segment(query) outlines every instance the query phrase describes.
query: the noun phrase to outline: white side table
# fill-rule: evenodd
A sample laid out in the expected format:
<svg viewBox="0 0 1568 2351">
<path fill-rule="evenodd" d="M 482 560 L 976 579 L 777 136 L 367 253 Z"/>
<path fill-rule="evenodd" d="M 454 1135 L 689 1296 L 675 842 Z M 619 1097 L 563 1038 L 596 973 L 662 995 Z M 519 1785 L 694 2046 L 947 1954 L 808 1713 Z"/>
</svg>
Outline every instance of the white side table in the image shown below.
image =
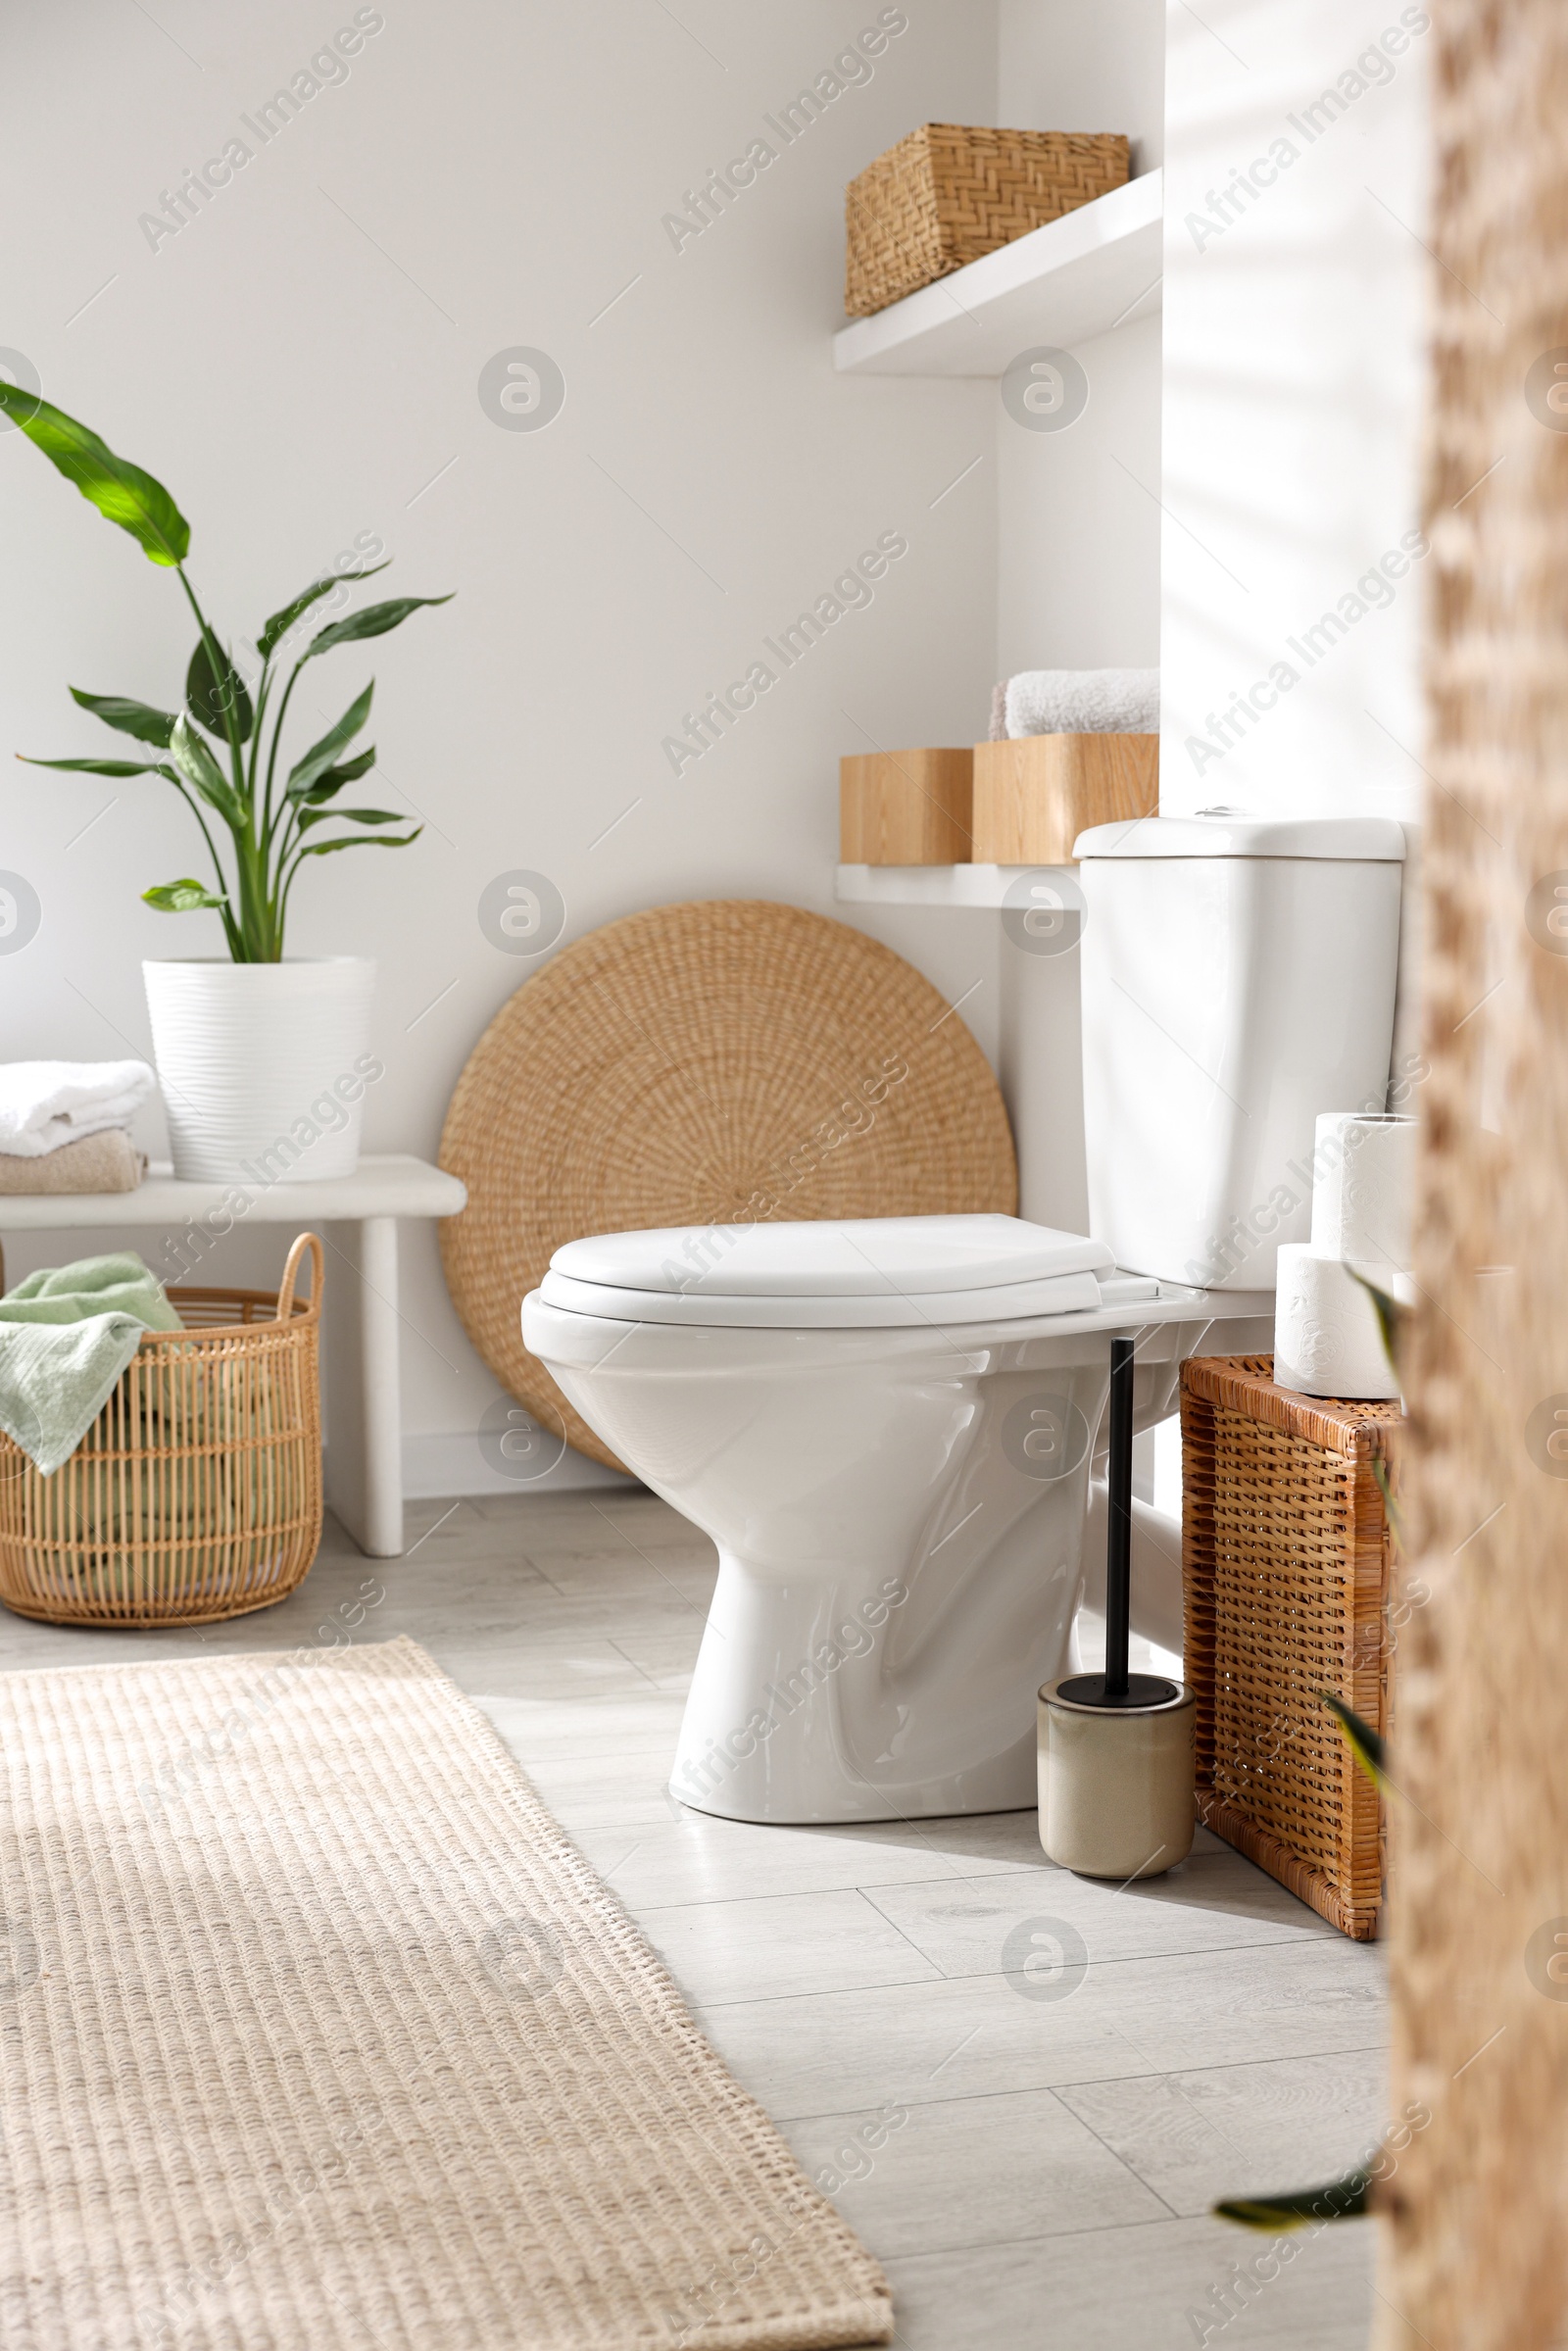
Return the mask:
<svg viewBox="0 0 1568 2351">
<path fill-rule="evenodd" d="M 325 1377 L 332 1396 L 327 1499 L 362 1548 L 370 1556 L 396 1557 L 404 1550 L 401 1446 L 397 1222 L 403 1218 L 445 1218 L 465 1207 L 467 1194 L 461 1180 L 411 1155 L 363 1155 L 354 1177 L 257 1186 L 179 1181 L 158 1166 L 139 1189 L 122 1195 L 0 1197 L 0 1233 L 152 1227 L 176 1235 L 193 1226 L 220 1239 L 224 1232 L 260 1223 L 326 1228 L 329 1269 L 324 1321 Z M 190 1279 L 204 1279 L 193 1263 Z"/>
</svg>

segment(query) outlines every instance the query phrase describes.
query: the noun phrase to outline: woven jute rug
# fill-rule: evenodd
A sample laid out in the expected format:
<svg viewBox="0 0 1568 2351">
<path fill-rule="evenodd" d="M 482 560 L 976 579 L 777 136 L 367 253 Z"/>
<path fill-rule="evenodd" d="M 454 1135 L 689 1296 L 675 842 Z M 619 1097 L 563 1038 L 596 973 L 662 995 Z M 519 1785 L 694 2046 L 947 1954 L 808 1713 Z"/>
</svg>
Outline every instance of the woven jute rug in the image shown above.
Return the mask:
<svg viewBox="0 0 1568 2351">
<path fill-rule="evenodd" d="M 884 2277 L 710 2050 L 646 1940 L 541 1805 L 484 1717 L 413 1642 L 355 1648 L 25 1673 L 0 1678 L 0 2339 L 9 2351 L 617 2351 L 650 2344 L 739 2351 L 888 2342 L 892 2308 Z"/>
</svg>

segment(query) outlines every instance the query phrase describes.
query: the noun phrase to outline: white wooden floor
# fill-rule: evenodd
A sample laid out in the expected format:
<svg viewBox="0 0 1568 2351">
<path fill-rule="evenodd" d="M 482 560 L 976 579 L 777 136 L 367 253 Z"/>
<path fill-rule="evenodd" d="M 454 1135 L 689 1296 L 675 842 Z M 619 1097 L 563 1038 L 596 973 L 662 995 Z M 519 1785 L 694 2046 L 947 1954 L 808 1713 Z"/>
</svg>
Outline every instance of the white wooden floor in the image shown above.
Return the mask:
<svg viewBox="0 0 1568 2351">
<path fill-rule="evenodd" d="M 1311 2184 L 1343 2170 L 1383 2128 L 1384 1980 L 1378 1951 L 1350 1943 L 1206 1833 L 1181 1871 L 1116 1892 L 1047 1865 L 1032 1813 L 845 1830 L 762 1830 L 687 1811 L 664 1788 L 713 1576 L 711 1546 L 656 1497 L 616 1491 L 415 1505 L 408 1557 L 369 1562 L 335 1529 L 302 1591 L 277 1608 L 201 1633 L 128 1635 L 45 1628 L 0 1613 L 0 1668 L 412 1635 L 483 1705 L 554 1811 L 647 1930 L 719 2050 L 891 2272 L 905 2351 L 1164 2351 L 1197 2343 L 1361 2351 L 1372 2312 L 1370 2230 L 1356 2223 L 1295 2238 L 1295 2258 L 1266 2283 L 1234 2281 L 1265 2242 L 1205 2217 L 1214 2197 Z M 1053 1977 L 1050 1961 L 1078 1935 L 1088 1968 Z M 1030 1946 L 1048 1954 L 1039 1984 L 1017 1972 Z"/>
</svg>

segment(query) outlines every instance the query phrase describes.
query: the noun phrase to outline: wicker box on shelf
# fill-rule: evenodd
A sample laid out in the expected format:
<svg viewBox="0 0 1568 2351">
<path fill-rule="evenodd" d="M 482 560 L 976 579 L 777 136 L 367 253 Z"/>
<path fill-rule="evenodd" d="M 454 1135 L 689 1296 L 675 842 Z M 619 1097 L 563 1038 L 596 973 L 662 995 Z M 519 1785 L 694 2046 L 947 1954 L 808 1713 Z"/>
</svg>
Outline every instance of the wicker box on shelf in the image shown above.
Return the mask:
<svg viewBox="0 0 1568 2351">
<path fill-rule="evenodd" d="M 1158 734 L 1068 733 L 987 742 L 974 747 L 972 859 L 1003 864 L 1063 864 L 1072 861 L 1073 844 L 1079 833 L 1097 825 L 1158 813 Z"/>
<path fill-rule="evenodd" d="M 19 1614 L 51 1622 L 131 1626 L 187 1624 L 230 1618 L 281 1600 L 300 1584 L 315 1558 L 323 1527 L 318 1351 L 323 1258 L 319 1239 L 305 1233 L 292 1246 L 278 1294 L 190 1286 L 168 1292 L 185 1326 L 179 1332 L 149 1332 L 74 1454 L 48 1478 L 0 1432 L 0 1602 Z M 313 1266 L 310 1298 L 296 1297 L 296 1279 L 307 1250 Z"/>
<path fill-rule="evenodd" d="M 840 857 L 844 863 L 881 865 L 946 864 L 970 861 L 973 752 L 967 748 L 923 748 L 845 757 L 840 761 Z"/>
<path fill-rule="evenodd" d="M 1198 1817 L 1341 1930 L 1358 1940 L 1376 1935 L 1382 1899 L 1383 1846 L 1380 1803 L 1318 1692 L 1329 1690 L 1380 1732 L 1388 1729 L 1391 1533 L 1376 1462 L 1391 1463 L 1400 1405 L 1320 1399 L 1276 1387 L 1271 1356 L 1191 1358 L 1182 1369 L 1185 1675 L 1197 1697 Z"/>
<path fill-rule="evenodd" d="M 987 253 L 1125 183 L 1129 171 L 1129 142 L 1125 135 L 1030 131 L 927 123 L 882 154 L 847 189 L 846 309 L 852 317 L 867 317 Z"/>
</svg>

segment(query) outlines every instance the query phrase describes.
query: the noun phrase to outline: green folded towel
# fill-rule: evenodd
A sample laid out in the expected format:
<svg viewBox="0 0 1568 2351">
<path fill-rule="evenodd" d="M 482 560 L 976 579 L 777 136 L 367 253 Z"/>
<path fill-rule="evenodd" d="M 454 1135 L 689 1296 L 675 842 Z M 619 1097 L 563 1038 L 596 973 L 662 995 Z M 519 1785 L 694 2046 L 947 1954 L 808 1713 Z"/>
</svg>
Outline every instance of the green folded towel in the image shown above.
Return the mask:
<svg viewBox="0 0 1568 2351">
<path fill-rule="evenodd" d="M 0 1426 L 45 1475 L 52 1475 L 74 1453 L 136 1351 L 143 1329 L 177 1330 L 183 1326 L 155 1276 L 135 1252 L 121 1252 L 32 1273 L 0 1300 Z"/>
</svg>

